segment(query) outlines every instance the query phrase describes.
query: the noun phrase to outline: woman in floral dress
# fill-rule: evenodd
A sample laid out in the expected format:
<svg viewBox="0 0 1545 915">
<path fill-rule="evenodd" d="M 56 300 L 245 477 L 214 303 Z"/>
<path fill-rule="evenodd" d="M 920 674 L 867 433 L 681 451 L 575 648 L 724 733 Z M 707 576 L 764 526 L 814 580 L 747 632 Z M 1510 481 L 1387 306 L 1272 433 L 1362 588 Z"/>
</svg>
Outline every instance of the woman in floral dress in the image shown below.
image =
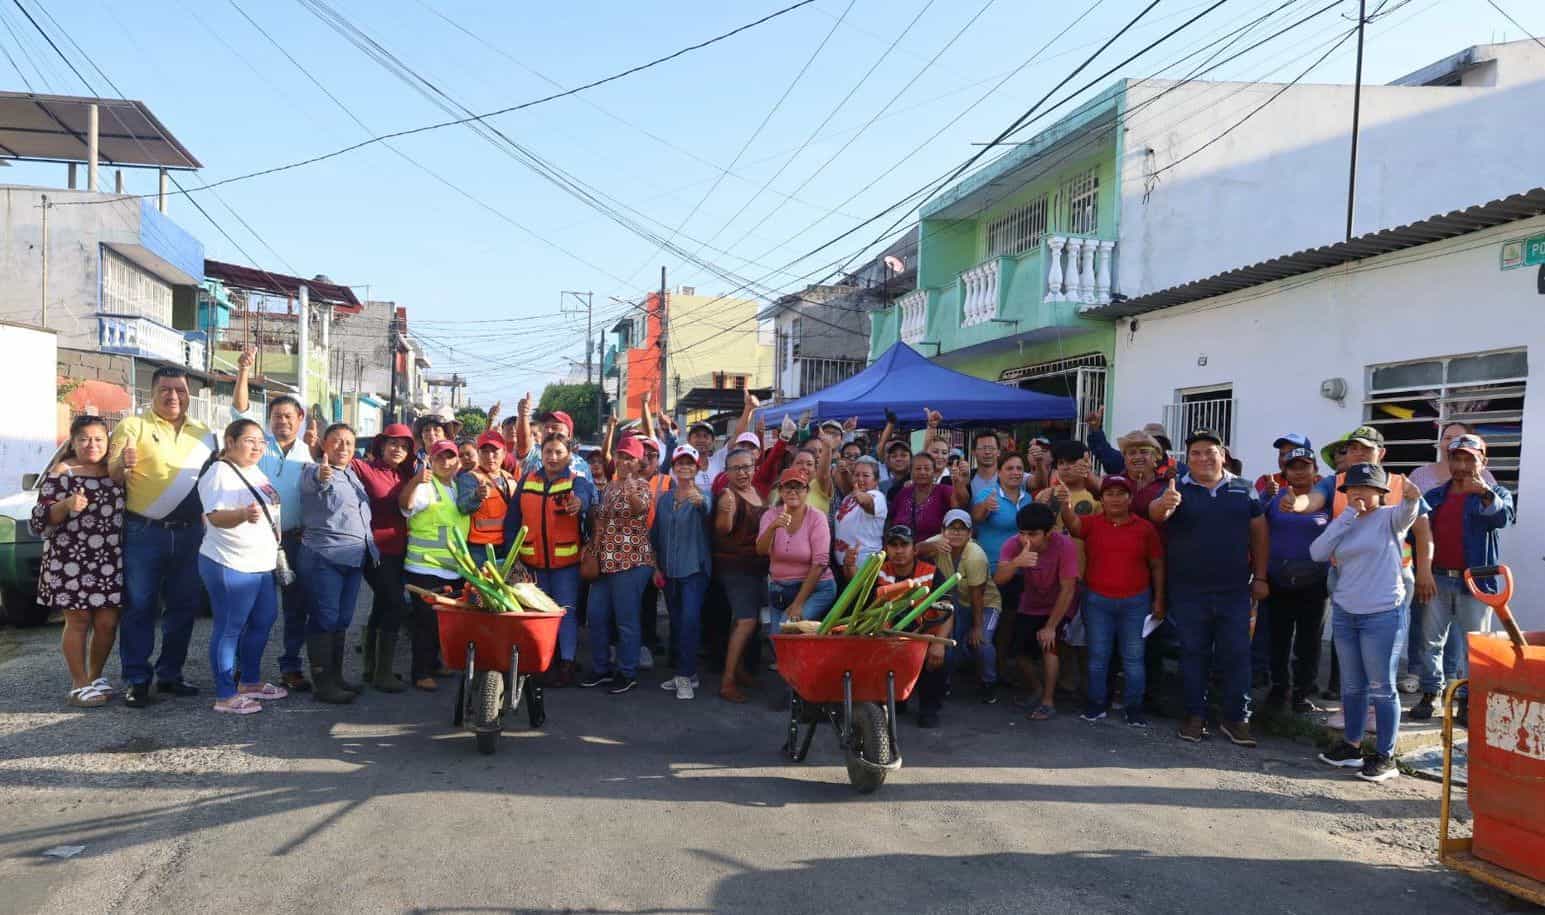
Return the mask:
<svg viewBox="0 0 1545 915">
<path fill-rule="evenodd" d="M 64 613 L 65 623 L 61 646 L 73 683 L 67 699 L 68 705 L 87 708 L 103 706 L 114 692 L 102 671 L 114 644 L 123 600 L 122 533 L 125 488 L 108 476 L 106 459 L 109 429 L 102 418 L 82 415 L 72 422 L 69 445 L 60 461 L 46 476 L 30 519 L 30 529 L 45 541 L 37 598 L 41 604 Z"/>
</svg>

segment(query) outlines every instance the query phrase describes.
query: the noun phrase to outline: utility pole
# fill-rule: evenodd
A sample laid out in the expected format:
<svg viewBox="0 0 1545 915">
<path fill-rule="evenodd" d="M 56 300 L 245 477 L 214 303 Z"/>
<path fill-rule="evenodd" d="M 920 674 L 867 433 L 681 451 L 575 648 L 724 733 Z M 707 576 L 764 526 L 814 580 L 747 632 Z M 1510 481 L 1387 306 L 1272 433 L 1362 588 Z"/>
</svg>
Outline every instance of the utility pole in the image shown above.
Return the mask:
<svg viewBox="0 0 1545 915">
<path fill-rule="evenodd" d="M 1367 22 L 1366 9 L 1366 0 L 1359 0 L 1359 16 L 1357 32 L 1356 74 L 1354 88 L 1349 178 L 1345 240 L 1349 242 L 1352 238 L 1354 221 L 1360 121 L 1360 100 L 1362 81 L 1365 26 Z"/>
<path fill-rule="evenodd" d="M 41 305 L 40 326 L 46 328 L 48 319 L 47 313 L 48 291 L 48 261 L 49 241 L 48 218 L 49 205 L 48 195 L 44 194 L 41 196 L 42 206 L 41 283 Z"/>
<path fill-rule="evenodd" d="M 661 272 L 658 307 L 658 317 L 660 328 L 658 341 L 660 350 L 659 365 L 660 399 L 659 408 L 661 412 L 669 415 L 667 400 L 669 389 L 667 382 L 668 350 L 668 332 L 667 279 L 666 266 L 662 265 Z"/>
<path fill-rule="evenodd" d="M 592 383 L 592 368 L 591 355 L 593 336 L 593 292 L 584 292 L 565 290 L 560 292 L 560 313 L 571 314 L 565 307 L 566 297 L 571 296 L 577 301 L 583 301 L 585 305 L 586 319 L 586 356 L 585 360 L 587 385 Z M 599 383 L 599 379 L 595 378 L 595 383 Z"/>
<path fill-rule="evenodd" d="M 397 391 L 397 343 L 398 329 L 396 313 L 394 308 L 389 320 L 388 333 L 388 351 L 390 382 L 390 389 L 388 409 L 385 424 L 390 424 L 395 421 L 396 415 Z"/>
</svg>

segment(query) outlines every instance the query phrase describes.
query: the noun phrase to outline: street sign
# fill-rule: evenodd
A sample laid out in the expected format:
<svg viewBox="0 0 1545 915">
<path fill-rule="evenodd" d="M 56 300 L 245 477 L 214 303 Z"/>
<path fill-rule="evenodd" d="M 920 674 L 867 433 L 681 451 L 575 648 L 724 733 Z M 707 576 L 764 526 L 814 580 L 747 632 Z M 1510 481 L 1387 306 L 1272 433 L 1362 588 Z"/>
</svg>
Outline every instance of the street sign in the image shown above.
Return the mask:
<svg viewBox="0 0 1545 915">
<path fill-rule="evenodd" d="M 1526 238 L 1510 240 L 1503 243 L 1501 250 L 1501 269 L 1506 270 L 1528 266 L 1545 265 L 1545 233 Z"/>
</svg>

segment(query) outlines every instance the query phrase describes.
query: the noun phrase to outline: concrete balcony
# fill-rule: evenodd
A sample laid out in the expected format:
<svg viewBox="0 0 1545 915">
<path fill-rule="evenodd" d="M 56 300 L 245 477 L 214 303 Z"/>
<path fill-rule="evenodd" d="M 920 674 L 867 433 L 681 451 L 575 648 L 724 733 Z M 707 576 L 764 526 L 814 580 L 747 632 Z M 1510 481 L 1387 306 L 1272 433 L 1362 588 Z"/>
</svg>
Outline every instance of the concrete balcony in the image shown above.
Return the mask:
<svg viewBox="0 0 1545 915">
<path fill-rule="evenodd" d="M 145 317 L 98 314 L 98 347 L 100 351 L 166 361 L 185 366 L 187 357 L 183 333 Z"/>
<path fill-rule="evenodd" d="M 961 327 L 970 327 L 998 319 L 1006 289 L 1005 274 L 1012 269 L 1013 259 L 1006 257 L 995 257 L 962 272 L 959 277 L 962 299 Z"/>
<path fill-rule="evenodd" d="M 1044 241 L 1046 262 L 1045 285 L 1042 299 L 1044 303 L 1072 302 L 1084 306 L 1109 305 L 1116 245 L 1115 241 L 1082 236 L 1048 235 Z"/>
<path fill-rule="evenodd" d="M 928 317 L 928 297 L 927 290 L 913 290 L 898 300 L 896 308 L 900 316 L 900 339 L 909 345 L 915 347 L 924 339 Z"/>
</svg>

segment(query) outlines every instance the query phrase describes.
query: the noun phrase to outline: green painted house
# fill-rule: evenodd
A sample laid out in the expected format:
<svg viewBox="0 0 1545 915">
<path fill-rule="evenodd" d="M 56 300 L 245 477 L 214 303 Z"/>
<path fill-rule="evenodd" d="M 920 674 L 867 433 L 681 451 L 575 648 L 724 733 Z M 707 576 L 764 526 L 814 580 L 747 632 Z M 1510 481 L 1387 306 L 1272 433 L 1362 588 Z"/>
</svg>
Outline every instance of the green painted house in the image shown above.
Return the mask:
<svg viewBox="0 0 1545 915">
<path fill-rule="evenodd" d="M 1119 191 L 1120 134 L 1116 127 L 1124 94 L 1120 83 L 931 199 L 920 209 L 917 290 L 872 317 L 870 360 L 900 339 L 940 363 L 970 374 L 1035 390 L 1080 398 L 1080 416 L 1103 402 L 1114 350 L 1114 324 L 1082 317 L 1080 309 L 1109 302 L 1119 255 L 1116 246 Z"/>
</svg>

